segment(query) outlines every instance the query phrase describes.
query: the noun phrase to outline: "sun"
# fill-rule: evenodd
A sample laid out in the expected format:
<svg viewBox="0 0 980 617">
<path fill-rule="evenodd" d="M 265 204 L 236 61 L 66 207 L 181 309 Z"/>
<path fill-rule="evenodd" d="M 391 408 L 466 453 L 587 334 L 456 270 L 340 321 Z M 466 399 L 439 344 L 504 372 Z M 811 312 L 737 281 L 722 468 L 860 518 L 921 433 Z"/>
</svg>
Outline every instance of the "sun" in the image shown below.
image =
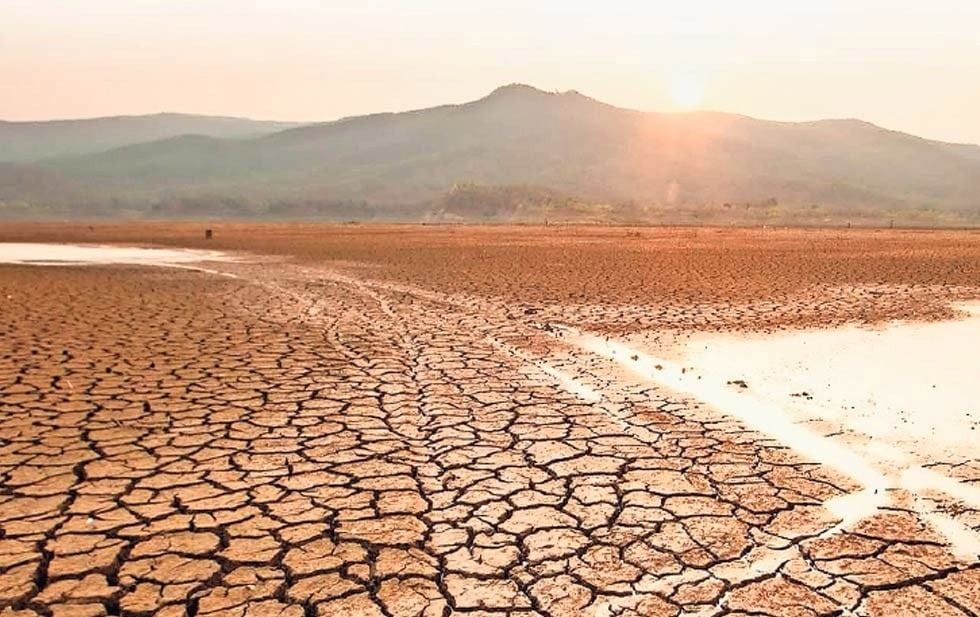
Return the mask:
<svg viewBox="0 0 980 617">
<path fill-rule="evenodd" d="M 671 99 L 675 106 L 685 109 L 692 109 L 700 107 L 703 102 L 704 96 L 704 89 L 702 81 L 696 76 L 688 72 L 678 72 L 671 75 L 668 84 L 668 92 Z"/>
</svg>

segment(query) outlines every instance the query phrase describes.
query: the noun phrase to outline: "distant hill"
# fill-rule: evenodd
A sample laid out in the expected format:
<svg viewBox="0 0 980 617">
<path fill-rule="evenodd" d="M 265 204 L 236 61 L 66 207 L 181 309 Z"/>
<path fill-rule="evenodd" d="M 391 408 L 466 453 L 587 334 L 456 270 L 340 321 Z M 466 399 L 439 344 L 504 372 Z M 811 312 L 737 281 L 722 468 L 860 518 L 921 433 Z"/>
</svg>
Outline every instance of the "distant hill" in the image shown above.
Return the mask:
<svg viewBox="0 0 980 617">
<path fill-rule="evenodd" d="M 798 212 L 890 216 L 913 212 L 980 220 L 980 147 L 931 141 L 851 119 L 786 124 L 715 112 L 655 113 L 616 108 L 575 92 L 551 93 L 512 84 L 474 102 L 401 113 L 371 115 L 296 127 L 250 138 L 230 139 L 226 136 L 182 135 L 93 154 L 48 159 L 20 172 L 17 183 L 0 179 L 0 201 L 37 204 L 39 208 L 69 208 L 74 215 L 90 207 L 103 211 L 108 203 L 130 211 L 166 214 L 172 210 L 206 213 L 212 200 L 222 215 L 239 210 L 244 216 L 287 216 L 290 212 L 329 217 L 335 206 L 344 218 L 369 218 L 376 212 L 407 219 L 430 218 L 441 213 L 452 218 L 500 219 L 534 212 L 561 219 L 564 203 L 577 218 L 591 205 L 605 218 L 636 218 L 655 210 L 661 220 L 672 211 L 738 211 L 762 207 L 781 216 Z M 496 206 L 476 203 L 493 191 Z M 471 186 L 462 193 L 452 187 Z"/>
<path fill-rule="evenodd" d="M 980 146 L 976 145 L 962 144 L 950 144 L 950 149 L 957 154 L 975 160 L 980 161 Z"/>
<path fill-rule="evenodd" d="M 237 118 L 165 113 L 151 115 L 106 117 L 88 119 L 27 122 L 14 122 L 0 121 L 0 162 L 28 162 L 54 157 L 95 153 L 123 146 L 188 134 L 197 134 L 223 138 L 252 137 L 293 127 L 297 123 L 268 122 Z"/>
</svg>

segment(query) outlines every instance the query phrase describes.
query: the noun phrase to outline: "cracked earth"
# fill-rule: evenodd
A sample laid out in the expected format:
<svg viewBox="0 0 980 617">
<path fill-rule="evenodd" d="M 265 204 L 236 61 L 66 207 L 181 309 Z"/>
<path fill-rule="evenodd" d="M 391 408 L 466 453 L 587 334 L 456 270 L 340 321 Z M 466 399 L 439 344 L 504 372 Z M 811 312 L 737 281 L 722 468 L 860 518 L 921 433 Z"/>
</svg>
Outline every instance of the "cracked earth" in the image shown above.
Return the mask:
<svg viewBox="0 0 980 617">
<path fill-rule="evenodd" d="M 977 238 L 965 239 L 955 262 L 920 280 L 833 281 L 838 293 L 821 296 L 817 285 L 753 299 L 687 298 L 668 302 L 628 298 L 589 305 L 535 289 L 526 295 L 439 284 L 451 266 L 433 270 L 430 281 L 410 269 L 392 272 L 358 256 L 207 263 L 208 272 L 132 266 L 64 267 L 0 266 L 0 616 L 77 616 L 239 617 L 512 615 L 571 616 L 980 616 L 980 556 L 964 557 L 924 515 L 917 496 L 896 488 L 890 504 L 858 520 L 844 521 L 828 504 L 862 490 L 857 481 L 706 405 L 620 371 L 615 363 L 580 348 L 550 324 L 558 320 L 598 332 L 697 329 L 761 315 L 752 327 L 775 327 L 832 313 L 831 323 L 904 315 L 920 293 L 917 318 L 943 317 L 947 300 L 975 296 Z M 980 532 L 980 506 L 944 497 L 942 512 L 968 532 Z M 980 461 L 959 459 L 935 468 L 970 489 L 980 488 Z M 538 273 L 501 271 L 498 280 L 533 279 Z"/>
</svg>

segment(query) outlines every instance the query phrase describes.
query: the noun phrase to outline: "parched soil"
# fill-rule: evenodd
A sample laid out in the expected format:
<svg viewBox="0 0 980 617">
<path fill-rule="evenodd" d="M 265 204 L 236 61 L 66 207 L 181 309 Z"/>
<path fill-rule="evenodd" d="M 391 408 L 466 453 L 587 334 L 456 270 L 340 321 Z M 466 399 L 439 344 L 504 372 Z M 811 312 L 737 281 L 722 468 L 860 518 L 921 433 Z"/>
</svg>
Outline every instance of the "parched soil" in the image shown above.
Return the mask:
<svg viewBox="0 0 980 617">
<path fill-rule="evenodd" d="M 980 556 L 963 557 L 899 490 L 892 506 L 846 524 L 826 505 L 861 488 L 854 482 L 713 410 L 647 383 L 623 381 L 608 364 L 569 347 L 551 323 L 609 332 L 738 327 L 752 329 L 949 316 L 948 300 L 980 297 L 980 235 L 972 232 L 826 231 L 214 225 L 215 240 L 203 240 L 204 225 L 3 226 L 0 241 L 126 242 L 248 251 L 280 258 L 207 265 L 239 278 L 166 268 L 0 266 L 0 616 L 308 616 L 578 615 L 687 616 L 980 616 Z M 940 470 L 974 489 L 980 487 L 980 461 L 962 461 Z M 980 531 L 980 510 L 950 501 L 947 516 L 968 530 Z"/>
<path fill-rule="evenodd" d="M 848 322 L 871 323 L 894 319 L 949 319 L 949 301 L 976 297 L 980 279 L 980 230 L 783 229 L 470 226 L 201 223 L 138 224 L 6 224 L 0 228 L 0 241 L 34 241 L 131 243 L 219 249 L 278 256 L 304 264 L 323 265 L 371 279 L 405 283 L 446 294 L 495 299 L 507 304 L 518 316 L 529 310 L 554 319 L 613 333 L 653 329 L 703 330 L 714 329 L 770 330 L 788 327 L 835 325 Z M 215 238 L 206 242 L 203 230 L 214 228 Z"/>
</svg>

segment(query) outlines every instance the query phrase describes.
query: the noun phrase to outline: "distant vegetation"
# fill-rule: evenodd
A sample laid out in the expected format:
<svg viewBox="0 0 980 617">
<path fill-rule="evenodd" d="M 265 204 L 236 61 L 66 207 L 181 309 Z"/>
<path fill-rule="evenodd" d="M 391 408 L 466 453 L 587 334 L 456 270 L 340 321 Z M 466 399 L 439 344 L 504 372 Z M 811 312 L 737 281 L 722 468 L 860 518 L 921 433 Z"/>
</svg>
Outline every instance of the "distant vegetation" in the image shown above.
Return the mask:
<svg viewBox="0 0 980 617">
<path fill-rule="evenodd" d="M 936 225 L 977 224 L 980 217 L 980 147 L 929 141 L 850 119 L 781 124 L 721 113 L 658 114 L 614 108 L 574 92 L 553 95 L 525 86 L 507 86 L 475 102 L 403 113 L 365 116 L 328 123 L 292 127 L 238 120 L 164 116 L 142 124 L 135 118 L 77 121 L 73 124 L 39 123 L 19 127 L 17 140 L 9 141 L 9 125 L 0 125 L 0 218 L 217 218 L 556 222 L 563 221 L 690 223 L 801 224 L 848 223 Z M 178 134 L 184 123 L 194 135 Z M 157 132 L 147 138 L 146 125 Z"/>
<path fill-rule="evenodd" d="M 593 203 L 568 196 L 546 188 L 527 186 L 488 186 L 466 183 L 456 185 L 436 201 L 427 216 L 432 219 L 446 221 L 484 221 L 539 222 L 571 220 L 604 222 L 615 218 L 616 206 Z"/>
<path fill-rule="evenodd" d="M 174 197 L 157 201 L 147 206 L 135 208 L 113 201 L 81 202 L 72 207 L 31 204 L 23 201 L 0 202 L 0 220 L 90 219 L 155 220 L 240 219 L 288 221 L 478 223 L 498 222 L 515 223 L 555 223 L 698 225 L 764 225 L 945 227 L 980 226 L 980 212 L 974 210 L 892 209 L 821 206 L 817 204 L 801 207 L 783 207 L 774 198 L 755 203 L 693 204 L 668 205 L 639 203 L 634 201 L 602 203 L 572 197 L 541 187 L 459 184 L 430 203 L 407 205 L 376 204 L 356 200 L 340 201 L 307 199 L 259 201 L 213 195 Z"/>
</svg>

